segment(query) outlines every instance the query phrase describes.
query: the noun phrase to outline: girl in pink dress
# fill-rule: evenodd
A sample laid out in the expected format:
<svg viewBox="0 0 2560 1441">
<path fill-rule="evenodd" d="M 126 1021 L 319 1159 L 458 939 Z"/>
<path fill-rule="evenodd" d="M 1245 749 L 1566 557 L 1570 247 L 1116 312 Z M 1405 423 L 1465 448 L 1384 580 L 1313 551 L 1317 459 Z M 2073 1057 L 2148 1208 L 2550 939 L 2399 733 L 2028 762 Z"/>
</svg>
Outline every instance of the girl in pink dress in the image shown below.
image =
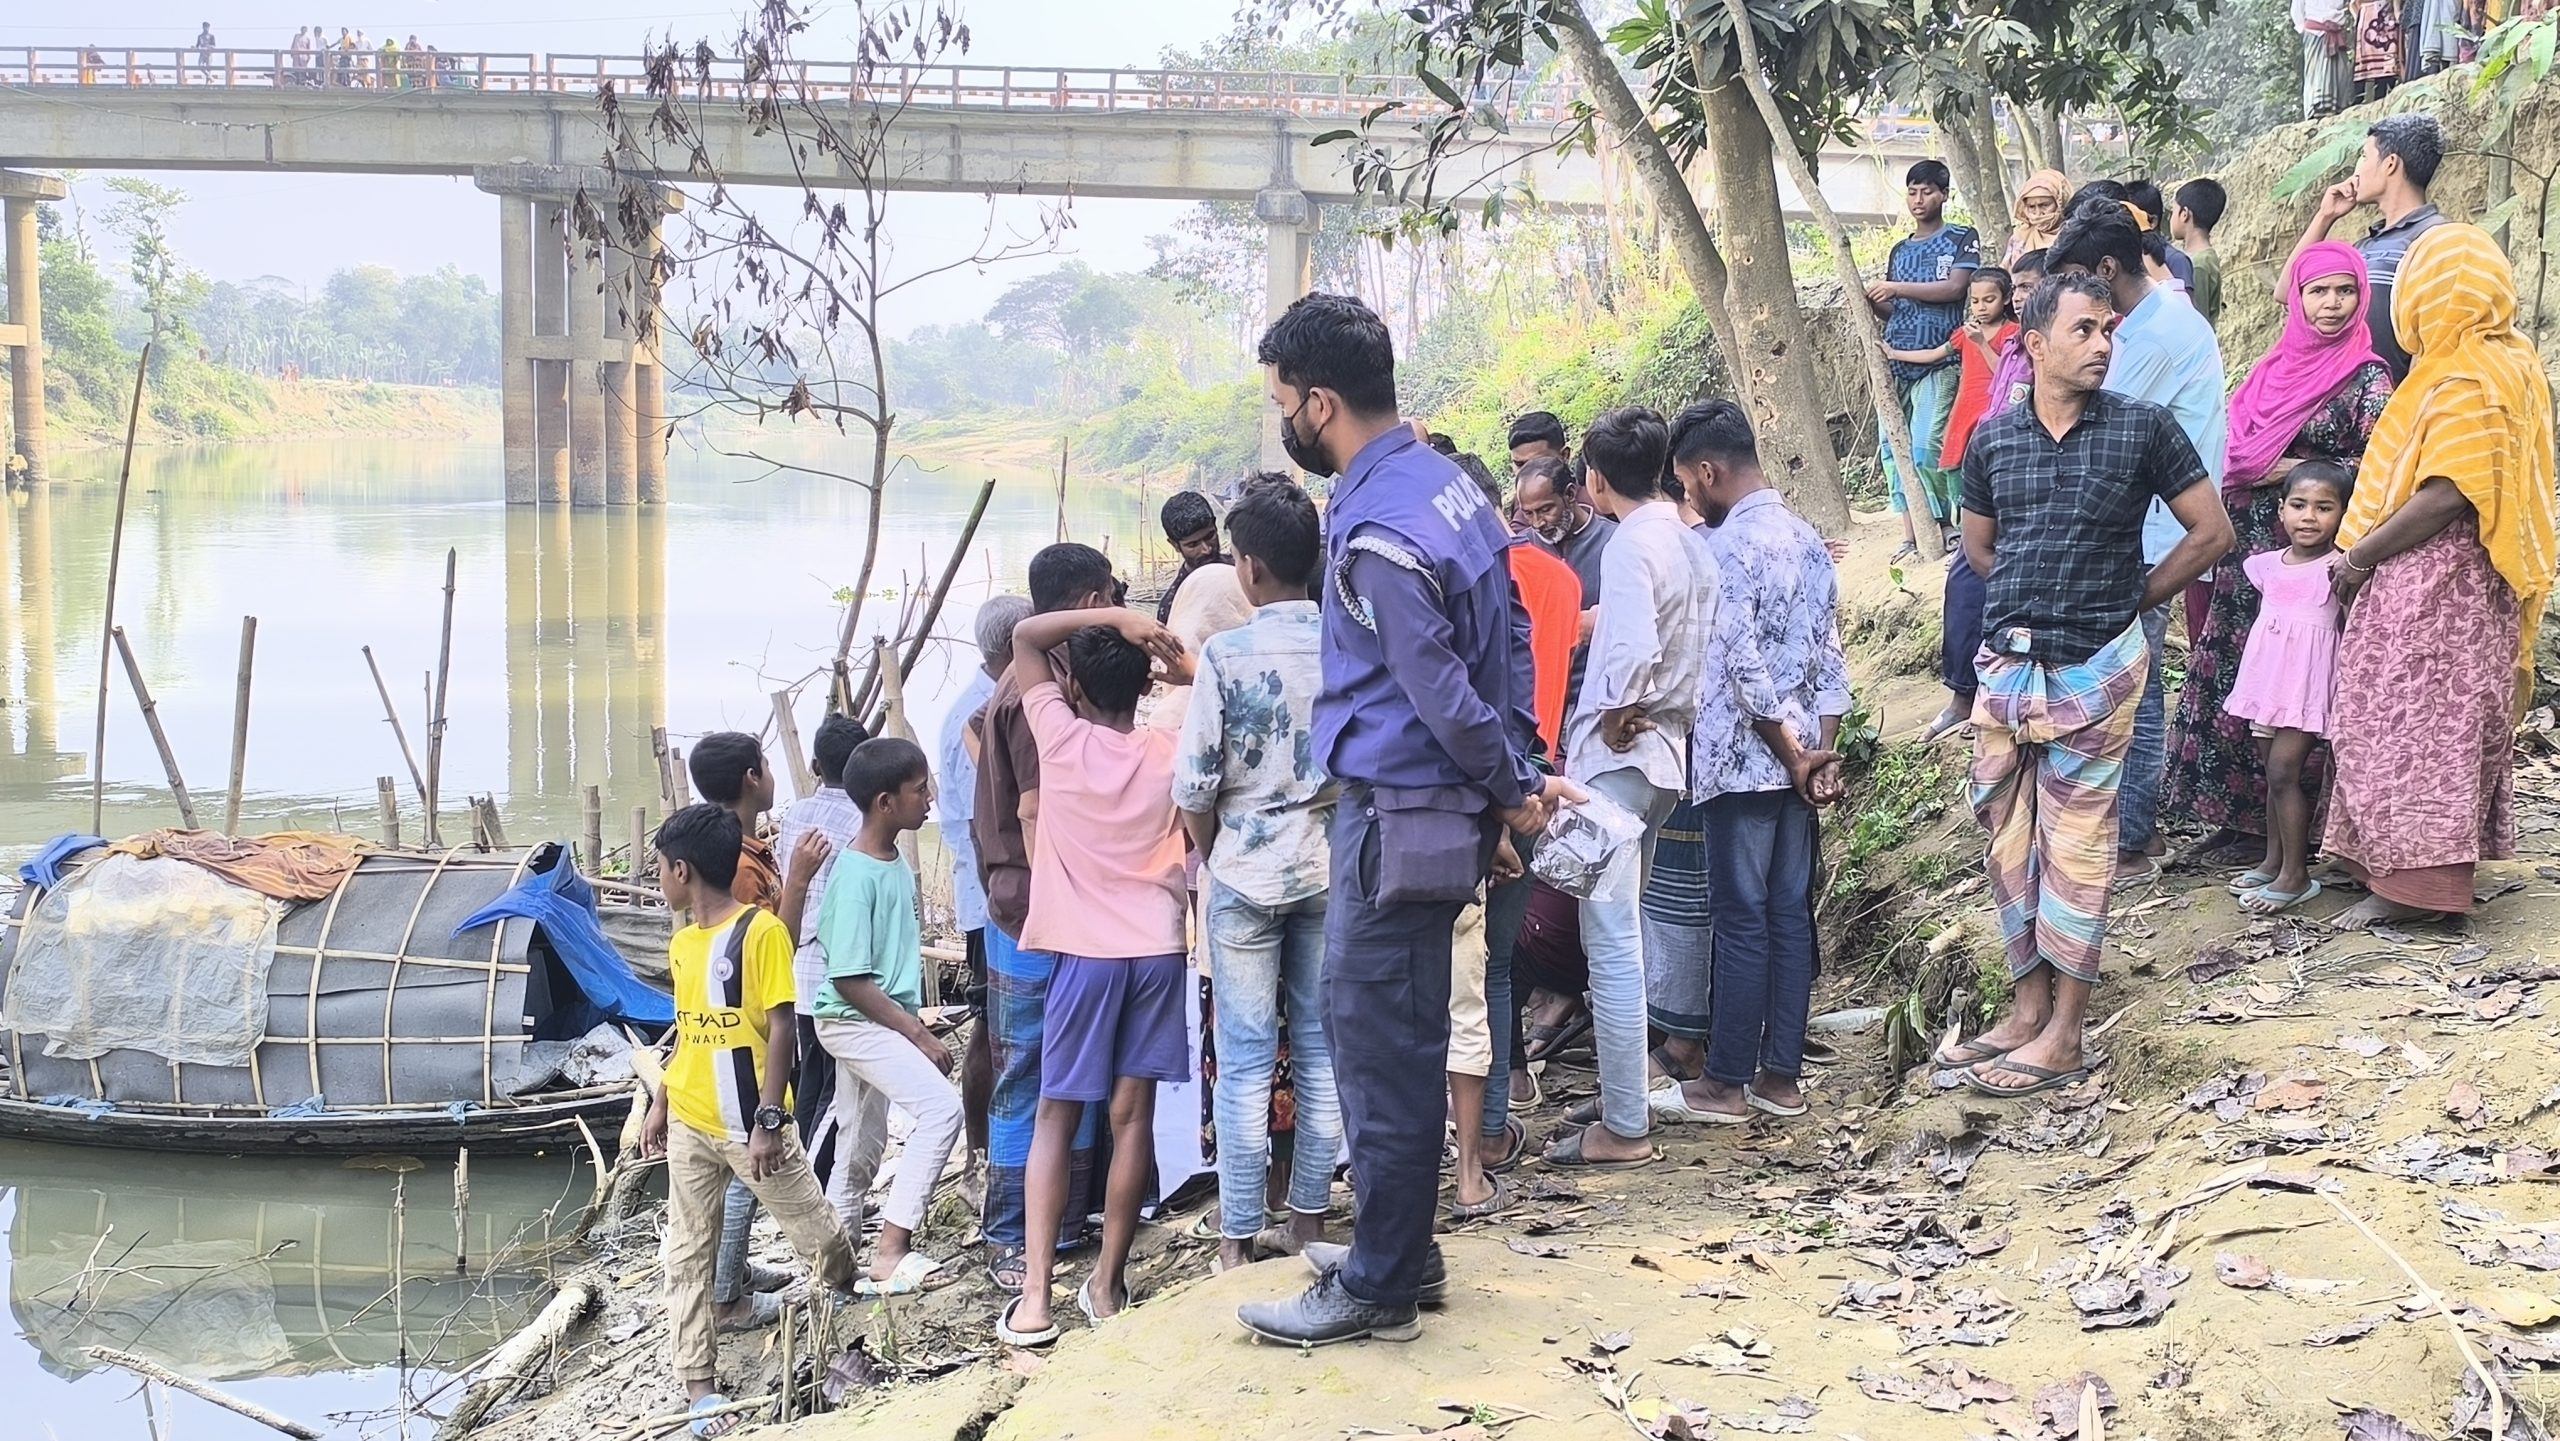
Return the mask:
<svg viewBox="0 0 2560 1441">
<path fill-rule="evenodd" d="M 2242 564 L 2245 577 L 2264 597 L 2225 707 L 2227 714 L 2250 721 L 2263 760 L 2268 791 L 2268 848 L 2262 867 L 2232 886 L 2244 911 L 2272 915 L 2317 896 L 2322 887 L 2307 875 L 2311 799 L 2302 783 L 2303 763 L 2327 730 L 2342 615 L 2330 582 L 2339 553 L 2335 543 L 2353 483 L 2347 469 L 2330 461 L 2303 461 L 2285 480 L 2278 524 L 2290 547 L 2253 555 Z"/>
</svg>

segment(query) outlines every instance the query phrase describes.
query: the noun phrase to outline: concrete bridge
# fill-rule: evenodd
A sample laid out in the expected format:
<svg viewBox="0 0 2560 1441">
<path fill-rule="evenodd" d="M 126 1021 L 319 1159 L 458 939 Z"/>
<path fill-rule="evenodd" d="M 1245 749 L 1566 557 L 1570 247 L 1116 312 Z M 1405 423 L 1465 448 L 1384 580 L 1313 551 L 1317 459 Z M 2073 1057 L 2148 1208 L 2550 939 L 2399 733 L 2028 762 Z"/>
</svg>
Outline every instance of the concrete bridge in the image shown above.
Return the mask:
<svg viewBox="0 0 2560 1441">
<path fill-rule="evenodd" d="M 647 60 L 638 56 L 60 48 L 0 48 L 0 166 L 118 170 L 222 170 L 470 176 L 499 200 L 506 474 L 510 502 L 645 503 L 661 498 L 664 409 L 657 334 L 631 334 L 627 317 L 655 313 L 632 292 L 632 259 L 573 241 L 564 219 L 608 146 L 597 95 L 644 95 Z M 1362 201 L 1346 148 L 1311 143 L 1390 105 L 1379 126 L 1416 129 L 1448 108 L 1413 77 L 800 62 L 785 82 L 817 104 L 864 117 L 895 108 L 883 170 L 892 190 L 1250 201 L 1267 227 L 1267 301 L 1275 311 L 1307 289 L 1317 208 Z M 1519 80 L 1468 98 L 1506 121 L 1506 133 L 1451 160 L 1437 177 L 1444 196 L 1498 180 L 1522 182 L 1548 206 L 1593 209 L 1608 203 L 1613 181 L 1595 156 L 1553 151 L 1552 140 L 1575 123 L 1571 86 Z M 8 209 L 9 322 L 20 455 L 42 467 L 40 315 L 34 289 L 33 205 L 52 181 L 24 174 L 0 183 Z M 735 186 L 802 185 L 800 159 L 787 135 L 758 131 L 733 104 L 748 86 L 738 61 L 717 64 L 698 120 L 723 182 Z M 1926 127 L 1882 122 L 1866 147 L 1840 147 L 1822 157 L 1823 190 L 1844 216 L 1879 218 L 1899 214 L 1902 170 L 1934 148 Z M 1277 459 L 1277 414 L 1265 415 L 1265 458 Z"/>
</svg>

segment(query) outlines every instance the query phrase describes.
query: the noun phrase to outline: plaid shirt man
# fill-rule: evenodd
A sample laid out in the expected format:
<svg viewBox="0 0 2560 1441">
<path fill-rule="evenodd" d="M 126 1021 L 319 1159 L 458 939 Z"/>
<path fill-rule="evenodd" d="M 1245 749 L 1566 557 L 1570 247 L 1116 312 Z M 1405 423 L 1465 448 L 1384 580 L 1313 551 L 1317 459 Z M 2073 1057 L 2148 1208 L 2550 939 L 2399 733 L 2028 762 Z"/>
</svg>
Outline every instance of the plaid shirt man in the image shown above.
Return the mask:
<svg viewBox="0 0 2560 1441">
<path fill-rule="evenodd" d="M 2091 392 L 2079 422 L 2057 441 L 2027 403 L 1986 420 L 1974 432 L 1963 465 L 1963 508 L 1997 522 L 1998 540 L 1985 611 L 1986 642 L 1995 654 L 2026 657 L 2047 665 L 2079 665 L 2117 638 L 2137 615 L 2146 582 L 2141 533 L 2146 510 L 2154 497 L 2166 502 L 2207 478 L 2204 465 L 2192 443 L 2167 408 L 2101 391 Z"/>
</svg>

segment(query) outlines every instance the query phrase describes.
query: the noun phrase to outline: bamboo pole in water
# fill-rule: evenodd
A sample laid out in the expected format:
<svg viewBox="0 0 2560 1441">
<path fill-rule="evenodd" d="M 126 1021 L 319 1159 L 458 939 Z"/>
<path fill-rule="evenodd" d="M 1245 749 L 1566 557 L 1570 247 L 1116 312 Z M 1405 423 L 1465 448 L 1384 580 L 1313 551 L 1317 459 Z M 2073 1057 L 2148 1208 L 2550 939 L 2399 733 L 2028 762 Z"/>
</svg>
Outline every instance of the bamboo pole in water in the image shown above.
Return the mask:
<svg viewBox="0 0 2560 1441">
<path fill-rule="evenodd" d="M 237 676 L 234 720 L 224 830 L 226 834 L 237 835 L 240 830 L 257 618 L 252 615 L 243 617 Z"/>
<path fill-rule="evenodd" d="M 179 763 L 159 718 L 156 707 L 123 628 L 119 626 L 111 629 L 112 640 L 139 705 L 146 728 L 162 763 L 183 824 L 189 831 L 199 827 L 195 808 L 180 771 Z"/>
<path fill-rule="evenodd" d="M 361 648 L 385 709 L 386 717 L 392 728 L 402 757 L 409 769 L 423 805 L 428 799 L 428 791 L 426 782 L 409 744 L 375 657 L 369 645 Z"/>
<path fill-rule="evenodd" d="M 603 858 L 602 843 L 603 809 L 600 786 L 590 785 L 584 787 L 582 795 L 583 835 L 585 850 L 585 867 L 590 874 L 601 874 Z"/>
<path fill-rule="evenodd" d="M 1068 538 L 1067 515 L 1067 490 L 1069 447 L 1068 439 L 1062 437 L 1057 486 L 1057 514 L 1056 541 L 1063 544 Z"/>
<path fill-rule="evenodd" d="M 92 762 L 92 834 L 102 834 L 105 760 L 115 595 L 120 572 L 122 534 L 128 499 L 139 413 L 154 342 L 146 342 L 138 363 L 119 478 L 112 531 L 110 559 L 103 606 L 102 634 Z"/>
<path fill-rule="evenodd" d="M 385 848 L 396 851 L 400 844 L 398 794 L 395 779 L 389 776 L 380 776 L 377 781 L 377 793 L 379 816 Z"/>
<path fill-rule="evenodd" d="M 437 801 L 441 777 L 441 756 L 447 721 L 447 702 L 454 617 L 458 549 L 449 548 L 444 586 L 440 646 L 433 687 L 427 744 L 425 841 L 431 849 L 442 845 Z"/>
<path fill-rule="evenodd" d="M 805 798 L 815 793 L 819 785 L 808 754 L 804 749 L 793 709 L 793 693 L 788 687 L 771 692 L 771 700 L 777 746 L 784 754 L 794 783 L 794 799 Z"/>
<path fill-rule="evenodd" d="M 456 1230 L 455 1269 L 457 1273 L 467 1272 L 469 1247 L 468 1232 L 468 1219 L 470 1199 L 468 1148 L 464 1147 L 458 1150 L 454 1175 L 454 1214 Z"/>
<path fill-rule="evenodd" d="M 902 661 L 902 672 L 912 672 L 940 616 L 959 569 L 971 547 L 996 485 L 995 478 L 984 481 L 962 530 L 929 598 L 921 619 L 908 638 Z M 876 659 L 866 674 L 850 714 L 870 716 L 869 729 L 878 734 L 882 711 L 873 703 L 881 676 Z"/>
<path fill-rule="evenodd" d="M 87 1348 L 86 1354 L 91 1360 L 123 1369 L 150 1382 L 155 1382 L 189 1394 L 300 1441 L 320 1441 L 321 1432 L 305 1424 L 277 1414 L 207 1384 L 169 1370 L 143 1357 L 101 1346 Z"/>
<path fill-rule="evenodd" d="M 642 884 L 650 856 L 650 839 L 646 807 L 634 807 L 631 815 L 630 850 L 627 879 L 635 886 Z"/>
</svg>

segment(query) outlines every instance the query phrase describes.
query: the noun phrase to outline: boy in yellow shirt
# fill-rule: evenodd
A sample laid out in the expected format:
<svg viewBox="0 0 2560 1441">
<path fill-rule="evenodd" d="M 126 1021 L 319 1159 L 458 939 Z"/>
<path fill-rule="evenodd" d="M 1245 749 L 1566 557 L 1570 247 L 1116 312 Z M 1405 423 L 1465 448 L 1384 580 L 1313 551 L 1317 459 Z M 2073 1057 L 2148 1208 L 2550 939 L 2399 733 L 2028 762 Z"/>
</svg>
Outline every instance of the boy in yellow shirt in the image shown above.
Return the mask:
<svg viewBox="0 0 2560 1441">
<path fill-rule="evenodd" d="M 793 937 L 778 918 L 731 897 L 741 840 L 737 816 L 714 804 L 695 804 L 668 817 L 654 840 L 666 899 L 689 918 L 669 943 L 678 1041 L 643 1126 L 642 1155 L 667 1158 L 670 1204 L 664 1249 L 675 1368 L 694 1412 L 709 1412 L 728 1403 L 716 1390 L 716 1314 L 712 1286 L 726 1188 L 737 1176 L 775 1218 L 818 1283 L 843 1291 L 855 1276 L 852 1251 L 810 1167 L 783 1103 L 795 1062 Z M 731 1413 L 696 1420 L 691 1433 L 704 1439 L 725 1435 L 741 1421 Z"/>
</svg>

